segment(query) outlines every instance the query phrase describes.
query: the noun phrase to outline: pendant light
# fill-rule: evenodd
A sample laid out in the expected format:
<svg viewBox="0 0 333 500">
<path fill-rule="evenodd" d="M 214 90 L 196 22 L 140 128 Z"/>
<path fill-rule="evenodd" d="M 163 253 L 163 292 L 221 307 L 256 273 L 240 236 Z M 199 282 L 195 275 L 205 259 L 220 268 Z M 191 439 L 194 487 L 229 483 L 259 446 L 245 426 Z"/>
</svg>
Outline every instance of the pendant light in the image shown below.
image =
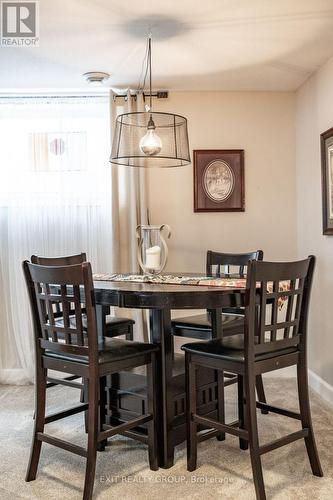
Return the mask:
<svg viewBox="0 0 333 500">
<path fill-rule="evenodd" d="M 152 108 L 152 74 L 151 67 L 152 63 L 151 36 L 148 37 L 148 48 L 146 73 L 149 73 L 149 104 L 144 112 L 125 113 L 117 116 L 115 125 L 110 162 L 115 164 L 136 167 L 161 167 L 165 168 L 182 166 L 187 165 L 191 162 L 189 148 L 187 125 L 187 118 L 176 114 L 160 112 L 154 112 Z"/>
</svg>

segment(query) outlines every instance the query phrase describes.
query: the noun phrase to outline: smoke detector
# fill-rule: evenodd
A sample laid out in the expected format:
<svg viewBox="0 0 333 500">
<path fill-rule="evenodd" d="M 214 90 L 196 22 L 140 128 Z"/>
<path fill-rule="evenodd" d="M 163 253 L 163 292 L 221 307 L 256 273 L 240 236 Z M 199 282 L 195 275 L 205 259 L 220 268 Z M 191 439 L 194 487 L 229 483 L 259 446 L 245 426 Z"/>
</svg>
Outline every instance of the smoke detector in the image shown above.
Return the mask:
<svg viewBox="0 0 333 500">
<path fill-rule="evenodd" d="M 87 72 L 83 74 L 83 76 L 87 82 L 91 85 L 98 86 L 103 85 L 103 83 L 109 79 L 110 76 L 111 75 L 105 72 L 98 72 L 94 71 L 96 72 Z"/>
</svg>

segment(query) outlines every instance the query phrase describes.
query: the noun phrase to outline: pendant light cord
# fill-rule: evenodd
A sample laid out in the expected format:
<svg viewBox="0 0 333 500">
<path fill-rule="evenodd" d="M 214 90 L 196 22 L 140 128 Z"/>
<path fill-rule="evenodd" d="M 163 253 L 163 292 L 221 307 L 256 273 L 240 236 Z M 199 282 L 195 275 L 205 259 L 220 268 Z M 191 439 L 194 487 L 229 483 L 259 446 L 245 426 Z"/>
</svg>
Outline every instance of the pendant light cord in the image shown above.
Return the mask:
<svg viewBox="0 0 333 500">
<path fill-rule="evenodd" d="M 142 73 L 140 76 L 139 82 L 137 90 L 139 92 L 144 91 L 146 84 L 146 79 L 149 72 L 149 103 L 150 111 L 152 108 L 152 53 L 151 45 L 152 39 L 152 35 L 153 34 L 149 33 L 147 42 L 146 47 L 146 51 L 142 66 L 142 71 L 145 64 L 145 68 L 144 75 L 142 84 L 141 86 L 141 81 Z"/>
<path fill-rule="evenodd" d="M 151 33 L 149 36 L 148 44 L 149 42 L 148 51 L 148 55 L 149 71 L 149 75 L 150 97 L 150 111 L 152 111 L 152 73 L 151 68 L 152 64 L 151 45 Z"/>
</svg>

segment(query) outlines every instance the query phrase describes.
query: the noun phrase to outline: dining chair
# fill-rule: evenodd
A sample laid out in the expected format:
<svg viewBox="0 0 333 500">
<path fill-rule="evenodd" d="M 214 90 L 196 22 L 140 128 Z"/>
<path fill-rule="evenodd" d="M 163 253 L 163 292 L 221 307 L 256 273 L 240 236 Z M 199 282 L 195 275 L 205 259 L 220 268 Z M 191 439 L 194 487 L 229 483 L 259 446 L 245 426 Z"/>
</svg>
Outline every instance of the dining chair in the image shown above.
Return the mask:
<svg viewBox="0 0 333 500">
<path fill-rule="evenodd" d="M 309 403 L 307 364 L 307 324 L 310 294 L 315 263 L 315 257 L 311 256 L 303 261 L 278 263 L 251 261 L 248 266 L 245 296 L 245 320 L 244 335 L 187 344 L 181 347 L 185 351 L 187 386 L 187 465 L 189 472 L 196 469 L 197 461 L 198 425 L 202 424 L 212 429 L 232 434 L 249 443 L 254 482 L 257 499 L 262 500 L 266 499 L 261 460 L 263 454 L 300 439 L 304 439 L 313 474 L 320 477 L 323 475 L 315 442 Z M 227 425 L 197 414 L 196 409 L 196 369 L 199 365 L 220 370 L 229 370 L 241 376 L 244 389 L 243 400 L 245 407 L 244 420 Z M 256 401 L 255 390 L 256 375 L 297 365 L 297 373 L 299 412 L 297 412 Z M 263 409 L 300 421 L 301 429 L 268 443 L 259 445 L 256 408 Z"/>
<path fill-rule="evenodd" d="M 206 259 L 206 275 L 214 277 L 229 276 L 234 273 L 238 277 L 244 277 L 247 265 L 250 260 L 263 260 L 263 251 L 259 250 L 251 252 L 239 254 L 214 252 L 208 249 Z M 217 333 L 212 331 L 211 314 L 211 310 L 206 313 L 182 318 L 177 318 L 172 321 L 172 334 L 175 336 L 198 339 L 204 339 L 208 340 L 214 337 Z M 223 318 L 223 336 L 239 334 L 243 328 L 244 322 L 244 309 L 235 303 L 234 307 L 223 308 Z"/>
<path fill-rule="evenodd" d="M 216 277 L 237 275 L 235 276 L 244 278 L 246 271 L 249 260 L 263 261 L 263 250 L 258 250 L 240 254 L 215 252 L 208 249 L 206 260 L 206 275 Z M 208 311 L 203 314 L 174 319 L 172 322 L 172 334 L 175 336 L 206 340 L 216 337 L 217 333 L 212 326 L 212 311 Z M 217 310 L 215 314 L 222 314 L 222 333 L 224 337 L 243 334 L 244 330 L 244 308 L 235 302 L 234 307 L 225 308 L 222 310 Z M 242 386 L 240 378 L 230 373 L 223 373 L 224 385 L 230 385 L 234 383 L 238 383 L 238 392 L 242 392 Z M 256 379 L 256 388 L 259 401 L 266 403 L 266 399 L 262 377 L 259 374 Z M 247 449 L 247 443 L 242 441 L 240 445 L 242 449 Z M 239 406 L 240 418 L 242 418 L 242 409 L 240 404 Z M 268 413 L 264 408 L 261 413 Z"/>
<path fill-rule="evenodd" d="M 29 295 L 34 328 L 36 381 L 35 419 L 31 452 L 25 481 L 33 481 L 36 477 L 42 442 L 50 444 L 86 458 L 86 468 L 83 499 L 88 500 L 92 499 L 98 443 L 103 443 L 107 438 L 118 434 L 129 435 L 130 430 L 142 424 L 147 424 L 148 436 L 139 438 L 148 444 L 150 469 L 154 470 L 158 468 L 155 418 L 156 414 L 156 352 L 159 348 L 152 344 L 113 338 L 98 338 L 92 273 L 90 263 L 65 266 L 41 266 L 24 261 L 23 268 Z M 106 394 L 101 388 L 101 382 L 106 376 L 116 372 L 127 370 L 143 365 L 147 365 L 147 397 L 143 415 L 114 427 L 105 424 Z M 80 376 L 88 380 L 88 402 L 46 416 L 46 389 L 47 373 L 49 369 Z M 88 432 L 87 447 L 78 446 L 46 432 L 44 428 L 47 424 L 81 412 L 88 409 Z M 54 304 L 61 304 L 64 324 L 60 327 L 53 313 Z M 83 327 L 83 319 L 86 318 L 86 332 Z M 75 316 L 75 322 L 71 321 L 71 311 Z"/>
<path fill-rule="evenodd" d="M 110 337 L 116 337 L 124 335 L 127 340 L 133 340 L 133 330 L 134 320 L 125 317 L 107 316 L 101 328 L 103 332 L 103 336 Z M 45 257 L 33 255 L 31 257 L 31 263 L 46 266 L 61 266 L 81 264 L 87 260 L 85 252 L 79 254 L 60 257 Z M 73 375 L 62 378 L 47 377 L 47 389 L 56 385 L 64 385 L 80 389 L 81 391 L 81 402 L 84 397 L 83 393 L 84 387 L 85 385 L 74 381 L 77 379 L 82 377 L 72 376 Z M 58 326 L 63 326 L 63 318 L 60 304 L 57 302 L 54 306 L 54 310 L 53 314 L 56 319 Z M 87 321 L 83 308 L 83 327 L 85 331 L 87 326 Z M 75 314 L 73 313 L 69 315 L 70 322 L 75 322 Z"/>
</svg>

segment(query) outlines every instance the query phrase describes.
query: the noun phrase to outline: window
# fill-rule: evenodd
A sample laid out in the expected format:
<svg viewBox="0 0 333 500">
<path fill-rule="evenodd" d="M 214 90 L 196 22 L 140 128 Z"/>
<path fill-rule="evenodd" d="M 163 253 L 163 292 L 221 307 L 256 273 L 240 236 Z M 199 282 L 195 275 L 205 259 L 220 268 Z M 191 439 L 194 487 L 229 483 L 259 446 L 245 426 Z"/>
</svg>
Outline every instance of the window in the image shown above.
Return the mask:
<svg viewBox="0 0 333 500">
<path fill-rule="evenodd" d="M 25 382 L 33 378 L 33 340 L 28 302 L 22 270 L 22 260 L 29 259 L 32 254 L 54 256 L 67 255 L 86 252 L 96 272 L 109 272 L 112 263 L 111 170 L 108 158 L 110 152 L 109 129 L 109 104 L 107 98 L 62 98 L 4 100 L 0 98 L 0 294 L 1 298 L 0 309 L 0 383 Z M 26 335 L 30 324 L 30 335 Z"/>
</svg>

